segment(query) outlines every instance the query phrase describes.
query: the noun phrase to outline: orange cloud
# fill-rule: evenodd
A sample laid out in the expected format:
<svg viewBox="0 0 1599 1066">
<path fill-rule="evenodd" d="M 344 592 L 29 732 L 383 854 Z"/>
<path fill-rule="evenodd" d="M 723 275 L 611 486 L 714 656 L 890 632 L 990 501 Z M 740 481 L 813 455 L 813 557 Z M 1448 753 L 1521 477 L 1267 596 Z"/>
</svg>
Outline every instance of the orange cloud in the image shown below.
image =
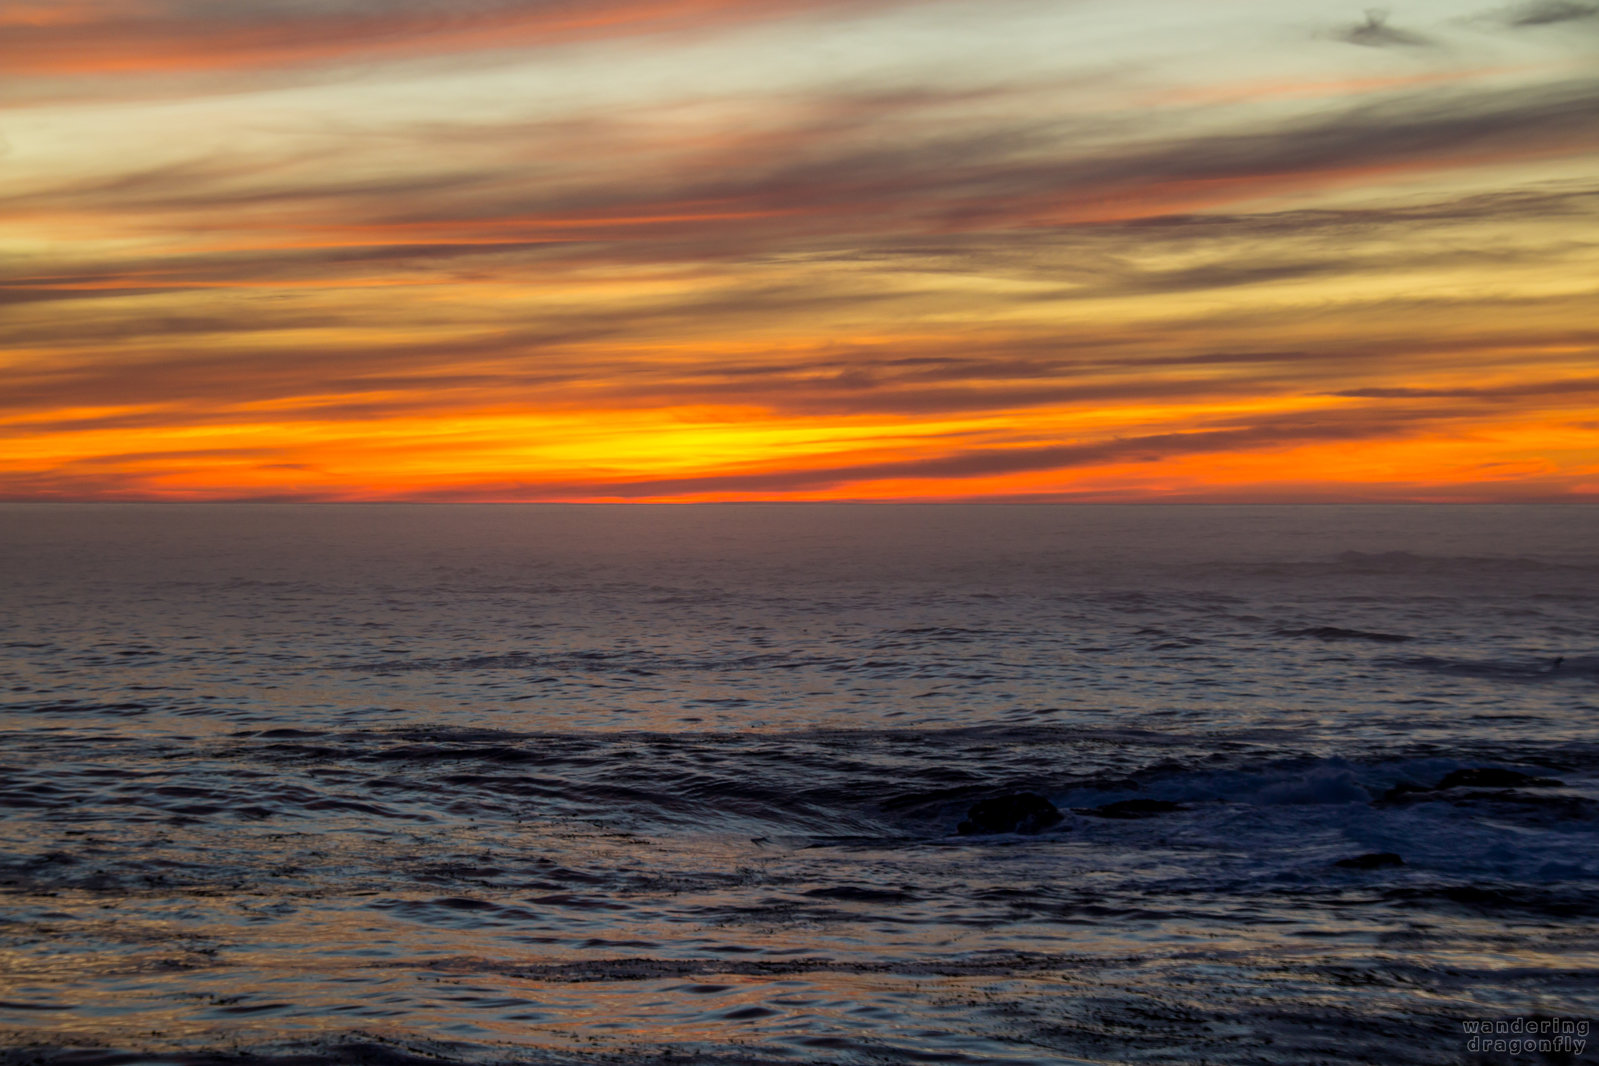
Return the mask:
<svg viewBox="0 0 1599 1066">
<path fill-rule="evenodd" d="M 8 76 L 138 74 L 277 68 L 552 45 L 580 40 L 689 30 L 816 13 L 880 6 L 890 0 L 695 0 L 588 0 L 580 5 L 548 0 L 507 0 L 467 6 L 424 0 L 404 0 L 378 8 L 352 9 L 347 5 L 286 5 L 268 0 L 241 0 L 216 8 L 151 0 L 113 4 L 65 1 L 49 5 L 25 4 L 0 14 L 0 66 Z"/>
</svg>

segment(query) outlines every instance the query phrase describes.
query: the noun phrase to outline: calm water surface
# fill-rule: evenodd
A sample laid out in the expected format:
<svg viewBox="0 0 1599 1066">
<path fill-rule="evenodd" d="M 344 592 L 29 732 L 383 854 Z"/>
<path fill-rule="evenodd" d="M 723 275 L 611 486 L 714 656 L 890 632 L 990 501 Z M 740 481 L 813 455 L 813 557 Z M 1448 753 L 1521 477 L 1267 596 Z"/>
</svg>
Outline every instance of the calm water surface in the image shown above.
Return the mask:
<svg viewBox="0 0 1599 1066">
<path fill-rule="evenodd" d="M 291 1060 L 630 1063 L 675 1057 L 706 1062 L 1282 1063 L 1544 1061 L 1473 1052 L 1463 1024 L 1521 1018 L 1599 1022 L 1599 509 L 1579 507 L 539 507 L 13 505 L 0 507 L 0 1050 L 1 1062 L 203 1062 L 231 1056 Z M 1048 797 L 1064 818 L 1040 833 L 958 834 L 974 802 L 1021 791 Z M 1402 865 L 1337 866 L 1379 852 Z"/>
</svg>

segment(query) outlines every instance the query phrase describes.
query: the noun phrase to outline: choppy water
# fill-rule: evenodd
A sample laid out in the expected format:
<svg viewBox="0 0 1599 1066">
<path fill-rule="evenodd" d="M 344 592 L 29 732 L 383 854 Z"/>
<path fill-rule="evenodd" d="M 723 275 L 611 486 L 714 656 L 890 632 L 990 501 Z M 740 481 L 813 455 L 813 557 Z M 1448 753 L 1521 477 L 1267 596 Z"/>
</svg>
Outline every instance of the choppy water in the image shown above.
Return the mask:
<svg viewBox="0 0 1599 1066">
<path fill-rule="evenodd" d="M 770 1062 L 1530 1062 L 1472 1052 L 1463 1024 L 1521 1018 L 1599 1022 L 1599 510 L 1591 508 L 12 506 L 0 508 L 0 1041 L 0 1061 L 201 1062 L 239 1054 L 287 1061 Z M 1022 791 L 1047 796 L 1065 817 L 1038 834 L 960 835 L 955 829 L 976 801 Z M 1479 778 L 1439 789 L 1452 771 L 1514 769 L 1533 780 Z M 1144 817 L 1107 817 L 1133 798 L 1175 804 Z M 1387 851 L 1404 863 L 1355 869 L 1336 862 Z"/>
</svg>

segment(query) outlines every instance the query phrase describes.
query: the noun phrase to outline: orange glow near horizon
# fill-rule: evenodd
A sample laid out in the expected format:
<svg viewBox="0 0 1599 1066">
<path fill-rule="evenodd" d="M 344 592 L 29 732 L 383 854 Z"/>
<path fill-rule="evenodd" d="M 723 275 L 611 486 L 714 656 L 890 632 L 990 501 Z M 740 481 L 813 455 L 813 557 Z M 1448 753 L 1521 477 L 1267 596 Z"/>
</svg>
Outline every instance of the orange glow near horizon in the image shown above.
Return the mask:
<svg viewBox="0 0 1599 1066">
<path fill-rule="evenodd" d="M 243 0 L 223 14 L 162 0 L 17 6 L 9 12 L 0 191 L 0 499 L 564 500 L 1595 501 L 1599 488 L 1599 18 L 1574 7 L 1556 22 L 1436 3 L 1401 32 L 1329 23 L 1310 5 L 1278 5 L 1270 22 L 1158 0 L 1122 5 L 910 5 L 882 0 L 604 0 L 576 16 L 530 0 L 500 0 L 457 19 L 435 0 L 403 0 L 383 10 Z"/>
</svg>

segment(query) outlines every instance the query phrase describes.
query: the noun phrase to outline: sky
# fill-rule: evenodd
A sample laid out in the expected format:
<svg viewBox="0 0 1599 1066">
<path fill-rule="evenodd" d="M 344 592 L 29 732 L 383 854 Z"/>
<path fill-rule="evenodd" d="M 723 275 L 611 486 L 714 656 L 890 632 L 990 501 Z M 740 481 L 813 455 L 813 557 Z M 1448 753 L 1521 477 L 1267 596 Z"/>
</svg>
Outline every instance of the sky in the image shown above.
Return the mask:
<svg viewBox="0 0 1599 1066">
<path fill-rule="evenodd" d="M 1599 0 L 1418 0 L 1385 8 L 1288 0 L 0 0 L 0 500 L 851 501 L 1599 501 Z"/>
</svg>

